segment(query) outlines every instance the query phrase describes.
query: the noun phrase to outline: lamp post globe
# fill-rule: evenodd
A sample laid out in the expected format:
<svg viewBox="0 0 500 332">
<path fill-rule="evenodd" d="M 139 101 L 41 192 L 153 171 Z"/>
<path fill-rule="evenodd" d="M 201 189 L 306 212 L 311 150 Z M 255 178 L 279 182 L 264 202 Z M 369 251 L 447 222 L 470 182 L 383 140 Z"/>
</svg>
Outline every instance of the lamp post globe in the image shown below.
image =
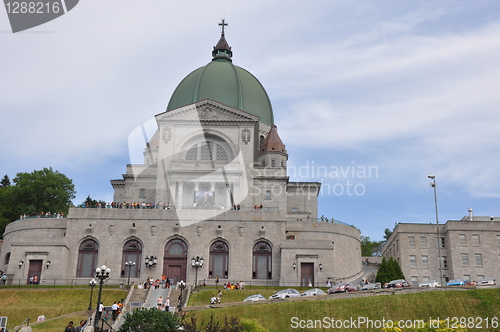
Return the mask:
<svg viewBox="0 0 500 332">
<path fill-rule="evenodd" d="M 96 310 L 96 314 L 94 322 L 95 331 L 96 330 L 98 329 L 98 321 L 101 317 L 101 313 L 99 310 L 101 301 L 102 291 L 102 287 L 104 282 L 109 276 L 111 270 L 107 267 L 104 265 L 99 268 L 96 268 L 95 278 L 99 279 L 99 289 L 97 305 Z"/>
<path fill-rule="evenodd" d="M 186 284 L 185 282 L 181 280 L 179 283 L 180 293 L 178 300 L 178 312 L 181 312 L 182 310 L 183 292 L 186 286 Z"/>
<path fill-rule="evenodd" d="M 131 261 L 127 261 L 129 262 L 125 262 L 125 264 L 128 268 L 128 273 L 127 288 L 130 286 L 130 278 L 131 268 L 136 265 L 136 263 Z"/>
<path fill-rule="evenodd" d="M 97 283 L 95 279 L 91 279 L 89 282 L 89 285 L 91 289 L 90 296 L 90 300 L 88 310 L 92 310 L 92 301 L 93 289 L 96 285 Z"/>
<path fill-rule="evenodd" d="M 194 256 L 191 260 L 192 267 L 193 267 L 196 269 L 195 274 L 195 289 L 197 286 L 197 281 L 198 269 L 203 266 L 204 260 L 202 257 L 198 256 L 195 259 Z"/>
</svg>

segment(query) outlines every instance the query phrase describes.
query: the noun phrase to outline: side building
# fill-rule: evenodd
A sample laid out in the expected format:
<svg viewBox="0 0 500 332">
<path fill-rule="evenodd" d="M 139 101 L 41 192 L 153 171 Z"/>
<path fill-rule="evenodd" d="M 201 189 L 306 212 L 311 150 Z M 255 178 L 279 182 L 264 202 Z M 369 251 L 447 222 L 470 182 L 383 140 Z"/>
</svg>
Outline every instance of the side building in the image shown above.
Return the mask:
<svg viewBox="0 0 500 332">
<path fill-rule="evenodd" d="M 484 277 L 497 279 L 500 275 L 500 218 L 475 216 L 471 214 L 459 220 L 450 220 L 443 224 L 435 224 L 399 223 L 396 227 L 383 248 L 383 257 L 387 258 L 392 257 L 398 261 L 407 280 L 413 286 L 417 286 L 421 283 L 434 280 L 439 281 L 442 275 L 441 285 L 445 285 L 447 281 L 454 279 L 463 279 L 467 281 L 474 281 Z"/>
</svg>

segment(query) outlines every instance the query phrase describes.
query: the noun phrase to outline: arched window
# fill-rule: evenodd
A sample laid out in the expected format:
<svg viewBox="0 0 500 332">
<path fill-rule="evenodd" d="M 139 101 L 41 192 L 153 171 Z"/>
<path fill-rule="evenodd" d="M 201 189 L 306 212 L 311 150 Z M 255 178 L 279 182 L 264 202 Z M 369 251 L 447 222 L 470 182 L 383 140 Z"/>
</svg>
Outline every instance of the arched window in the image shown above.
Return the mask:
<svg viewBox="0 0 500 332">
<path fill-rule="evenodd" d="M 171 239 L 167 244 L 165 248 L 165 256 L 169 258 L 174 258 L 187 257 L 187 246 L 186 244 L 183 240 L 179 239 Z"/>
<path fill-rule="evenodd" d="M 228 279 L 228 257 L 229 251 L 228 246 L 225 242 L 221 241 L 216 241 L 211 245 L 210 250 L 210 263 L 209 278 L 214 278 L 218 277 Z"/>
<path fill-rule="evenodd" d="M 228 153 L 221 143 L 210 141 L 203 141 L 205 142 L 196 143 L 187 151 L 185 159 L 188 160 L 197 160 L 210 161 L 214 160 L 219 161 L 228 161 L 229 159 Z"/>
<path fill-rule="evenodd" d="M 140 242 L 136 240 L 131 240 L 126 242 L 123 248 L 122 259 L 122 265 L 121 278 L 129 277 L 129 267 L 124 264 L 127 262 L 135 262 L 135 265 L 130 267 L 130 278 L 138 278 L 140 275 L 140 270 L 142 259 L 142 246 Z"/>
<path fill-rule="evenodd" d="M 11 254 L 9 251 L 5 256 L 4 261 L 4 265 L 8 265 L 10 261 L 10 258 Z"/>
<path fill-rule="evenodd" d="M 253 251 L 253 273 L 252 275 L 253 279 L 272 279 L 272 250 L 270 245 L 266 242 L 261 241 L 255 244 Z"/>
<path fill-rule="evenodd" d="M 98 245 L 96 241 L 90 239 L 82 242 L 79 249 L 76 277 L 94 277 L 95 271 L 97 267 L 98 249 Z"/>
</svg>

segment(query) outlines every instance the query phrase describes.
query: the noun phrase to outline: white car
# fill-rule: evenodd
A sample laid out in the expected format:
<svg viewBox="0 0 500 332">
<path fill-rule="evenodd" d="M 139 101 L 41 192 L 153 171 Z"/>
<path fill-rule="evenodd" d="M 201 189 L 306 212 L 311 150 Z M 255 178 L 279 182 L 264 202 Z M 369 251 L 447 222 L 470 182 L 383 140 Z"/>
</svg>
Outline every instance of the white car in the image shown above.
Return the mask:
<svg viewBox="0 0 500 332">
<path fill-rule="evenodd" d="M 378 284 L 374 283 L 370 283 L 365 285 L 361 288 L 362 292 L 364 290 L 375 290 L 380 288 Z"/>
<path fill-rule="evenodd" d="M 294 297 L 299 297 L 301 293 L 294 289 L 285 289 L 277 292 L 268 299 L 272 299 L 285 298 Z"/>
<path fill-rule="evenodd" d="M 441 286 L 439 282 L 435 281 L 427 281 L 429 282 L 424 282 L 419 285 L 419 287 L 428 287 L 430 288 L 439 287 Z"/>
<path fill-rule="evenodd" d="M 266 298 L 260 294 L 257 294 L 249 296 L 242 301 L 255 301 L 266 300 Z"/>
<path fill-rule="evenodd" d="M 480 278 L 482 279 L 478 279 L 477 284 L 478 286 L 482 286 L 495 285 L 495 279 L 489 278 Z"/>
<path fill-rule="evenodd" d="M 318 288 L 312 288 L 314 289 L 310 289 L 302 293 L 301 296 L 309 296 L 322 295 L 326 295 L 326 293 L 322 290 Z"/>
</svg>

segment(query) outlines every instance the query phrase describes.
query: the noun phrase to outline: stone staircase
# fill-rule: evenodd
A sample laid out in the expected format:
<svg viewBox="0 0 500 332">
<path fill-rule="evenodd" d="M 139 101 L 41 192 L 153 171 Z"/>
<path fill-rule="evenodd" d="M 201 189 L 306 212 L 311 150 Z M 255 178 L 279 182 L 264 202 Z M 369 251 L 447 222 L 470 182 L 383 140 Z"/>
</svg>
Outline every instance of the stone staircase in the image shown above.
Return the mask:
<svg viewBox="0 0 500 332">
<path fill-rule="evenodd" d="M 142 305 L 144 305 L 146 301 L 148 294 L 148 290 L 146 289 L 134 289 L 133 293 L 129 299 L 128 300 L 127 306 L 127 311 L 131 312 L 134 308 L 135 307 L 131 307 L 132 302 L 133 303 L 142 303 Z"/>
</svg>

